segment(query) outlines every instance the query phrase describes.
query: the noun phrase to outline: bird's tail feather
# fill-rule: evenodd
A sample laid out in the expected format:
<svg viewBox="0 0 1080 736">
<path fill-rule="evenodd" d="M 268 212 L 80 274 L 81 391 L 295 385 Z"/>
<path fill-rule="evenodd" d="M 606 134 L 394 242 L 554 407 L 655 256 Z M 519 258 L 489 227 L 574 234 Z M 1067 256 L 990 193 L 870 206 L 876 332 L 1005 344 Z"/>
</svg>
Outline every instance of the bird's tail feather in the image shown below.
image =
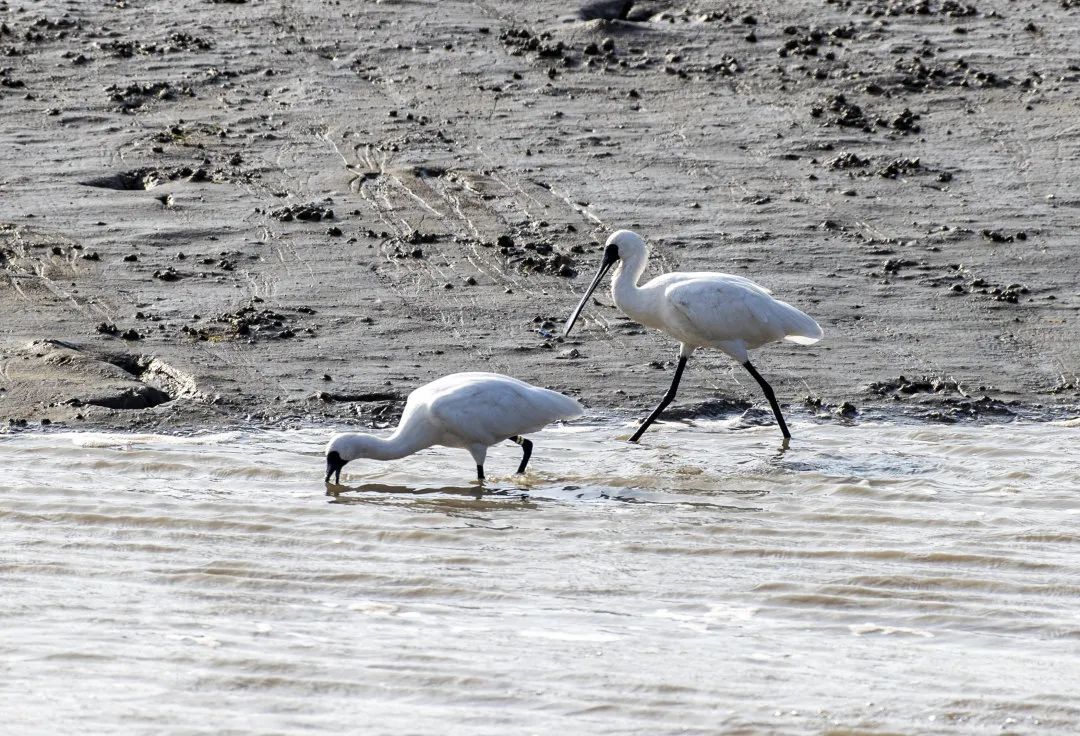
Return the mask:
<svg viewBox="0 0 1080 736">
<path fill-rule="evenodd" d="M 561 418 L 567 420 L 575 418 L 584 414 L 584 409 L 579 402 L 575 399 L 555 391 L 545 389 Z"/>
<path fill-rule="evenodd" d="M 784 340 L 803 345 L 815 344 L 825 336 L 823 330 L 813 318 L 792 306 L 784 303 L 785 310 L 783 327 L 785 331 Z"/>
</svg>

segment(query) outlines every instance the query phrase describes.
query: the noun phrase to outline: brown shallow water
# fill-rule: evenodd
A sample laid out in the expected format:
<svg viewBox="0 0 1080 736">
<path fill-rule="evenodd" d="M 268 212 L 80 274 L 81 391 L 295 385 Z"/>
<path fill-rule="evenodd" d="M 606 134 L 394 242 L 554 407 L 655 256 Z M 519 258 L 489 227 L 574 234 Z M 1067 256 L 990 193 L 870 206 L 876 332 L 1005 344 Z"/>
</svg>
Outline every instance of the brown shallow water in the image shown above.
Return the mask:
<svg viewBox="0 0 1080 736">
<path fill-rule="evenodd" d="M 321 480 L 324 430 L 180 437 L 91 434 L 20 435 L 0 439 L 0 581 L 0 709 L 10 733 L 462 733 L 777 733 L 1074 733 L 1080 730 L 1080 427 L 1060 423 L 984 426 L 796 425 L 793 447 L 779 454 L 775 428 L 732 429 L 720 422 L 664 426 L 639 447 L 615 440 L 626 428 L 608 425 L 556 428 L 537 436 L 533 470 L 525 480 L 498 475 L 482 497 L 468 481 L 472 464 L 464 452 L 438 449 L 396 463 L 347 469 L 348 492 L 328 496 Z M 508 445 L 489 456 L 490 474 L 513 468 L 518 448 Z"/>
</svg>

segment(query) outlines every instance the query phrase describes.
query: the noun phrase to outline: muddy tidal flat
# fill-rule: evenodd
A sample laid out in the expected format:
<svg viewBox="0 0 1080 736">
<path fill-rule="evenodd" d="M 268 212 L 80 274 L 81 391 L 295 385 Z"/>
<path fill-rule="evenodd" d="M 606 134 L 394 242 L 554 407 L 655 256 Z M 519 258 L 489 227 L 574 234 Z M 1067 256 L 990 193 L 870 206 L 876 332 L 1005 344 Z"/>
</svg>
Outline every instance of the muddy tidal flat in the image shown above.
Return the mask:
<svg viewBox="0 0 1080 736">
<path fill-rule="evenodd" d="M 732 3 L 378 2 L 1 2 L 0 22 L 0 424 L 172 429 L 327 420 L 371 424 L 395 416 L 407 391 L 446 372 L 483 367 L 573 393 L 596 410 L 635 413 L 655 403 L 669 379 L 676 346 L 626 319 L 602 293 L 571 342 L 560 339 L 560 326 L 600 260 L 600 245 L 611 229 L 635 228 L 654 248 L 647 277 L 669 270 L 715 270 L 749 276 L 818 319 L 828 337 L 815 347 L 770 346 L 754 358 L 791 413 L 849 420 L 884 408 L 945 421 L 1065 414 L 1078 400 L 1078 269 L 1074 253 L 1080 202 L 1079 9 L 1073 1 L 891 0 Z M 700 352 L 683 382 L 680 404 L 692 414 L 739 414 L 760 400 L 753 382 L 723 356 Z"/>
</svg>

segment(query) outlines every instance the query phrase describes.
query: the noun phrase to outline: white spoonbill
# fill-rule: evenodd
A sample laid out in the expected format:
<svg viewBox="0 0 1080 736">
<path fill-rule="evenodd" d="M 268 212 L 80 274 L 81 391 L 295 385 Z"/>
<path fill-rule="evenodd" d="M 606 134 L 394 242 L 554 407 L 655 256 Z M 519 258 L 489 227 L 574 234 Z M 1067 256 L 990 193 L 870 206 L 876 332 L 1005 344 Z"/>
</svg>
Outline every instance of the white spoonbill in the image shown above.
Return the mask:
<svg viewBox="0 0 1080 736">
<path fill-rule="evenodd" d="M 770 342 L 785 340 L 806 345 L 819 342 L 824 332 L 813 319 L 791 305 L 773 298 L 770 291 L 741 276 L 709 272 L 668 273 L 639 286 L 637 282 L 647 265 L 648 249 L 641 237 L 632 231 L 620 230 L 608 237 L 600 270 L 566 324 L 564 335 L 568 335 L 591 295 L 612 265 L 619 264 L 612 282 L 611 294 L 618 308 L 636 322 L 659 330 L 681 342 L 679 359 L 671 386 L 658 405 L 629 440 L 635 443 L 674 398 L 688 358 L 699 347 L 717 348 L 744 366 L 760 386 L 769 402 L 786 442 L 790 434 L 772 389 L 749 361 L 748 351 Z"/>
<path fill-rule="evenodd" d="M 358 459 L 387 460 L 400 458 L 435 445 L 467 449 L 475 459 L 479 481 L 484 479 L 484 463 L 488 447 L 509 439 L 523 447 L 523 457 L 517 472 L 524 473 L 532 452 L 532 442 L 521 435 L 538 431 L 552 422 L 581 416 L 583 409 L 577 401 L 554 391 L 534 386 L 514 378 L 493 373 L 469 372 L 448 375 L 418 388 L 409 395 L 399 425 L 391 435 L 385 438 L 367 434 L 347 433 L 334 436 L 326 447 L 326 483 L 336 474 L 335 483 L 340 483 L 340 471 L 348 462 Z"/>
</svg>

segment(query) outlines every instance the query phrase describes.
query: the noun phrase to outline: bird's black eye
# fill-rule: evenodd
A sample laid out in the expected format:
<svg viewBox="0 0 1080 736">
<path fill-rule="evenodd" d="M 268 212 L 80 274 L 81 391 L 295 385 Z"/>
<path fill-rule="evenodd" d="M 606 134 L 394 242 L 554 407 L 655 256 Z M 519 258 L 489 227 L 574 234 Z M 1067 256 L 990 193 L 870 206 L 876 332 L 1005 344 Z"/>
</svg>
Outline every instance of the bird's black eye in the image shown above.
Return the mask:
<svg viewBox="0 0 1080 736">
<path fill-rule="evenodd" d="M 604 256 L 604 260 L 608 262 L 613 262 L 619 259 L 619 253 L 618 246 L 613 243 L 606 245 Z"/>
</svg>

